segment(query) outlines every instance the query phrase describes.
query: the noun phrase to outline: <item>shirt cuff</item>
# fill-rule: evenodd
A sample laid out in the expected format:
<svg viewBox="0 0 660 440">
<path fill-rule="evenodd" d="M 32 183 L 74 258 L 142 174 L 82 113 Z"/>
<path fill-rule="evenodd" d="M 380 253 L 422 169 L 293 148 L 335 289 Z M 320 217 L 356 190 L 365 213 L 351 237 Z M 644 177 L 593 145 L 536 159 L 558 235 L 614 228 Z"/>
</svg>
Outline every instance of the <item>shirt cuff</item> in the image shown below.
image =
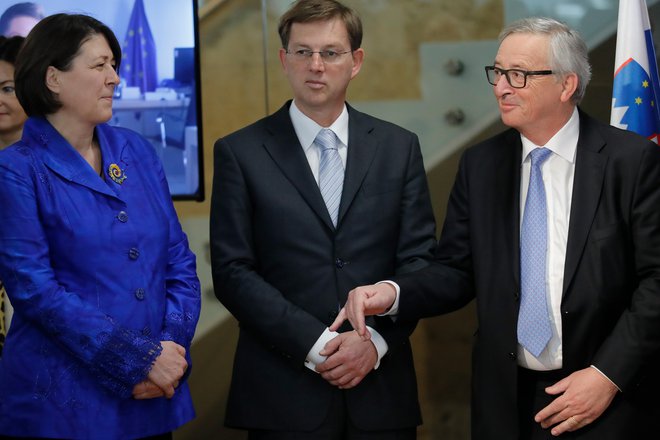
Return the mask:
<svg viewBox="0 0 660 440">
<path fill-rule="evenodd" d="M 395 300 L 391 307 L 386 311 L 382 314 L 377 316 L 390 316 L 394 319 L 398 314 L 399 302 L 400 292 L 400 288 L 398 284 L 392 281 L 388 280 L 384 280 L 377 283 L 376 284 L 386 283 L 394 287 L 396 294 Z"/>
<path fill-rule="evenodd" d="M 338 336 L 338 333 L 331 331 L 327 328 L 318 339 L 309 352 L 305 360 L 304 365 L 312 371 L 317 372 L 315 369 L 316 366 L 326 360 L 327 357 L 319 354 L 320 352 L 325 346 L 327 342 Z"/>
<path fill-rule="evenodd" d="M 374 367 L 374 370 L 379 368 L 382 359 L 387 353 L 389 348 L 387 343 L 383 337 L 374 329 L 368 326 L 367 328 L 371 334 L 371 341 L 374 345 L 377 351 L 378 358 L 377 362 Z"/>
<path fill-rule="evenodd" d="M 590 367 L 597 371 L 599 373 L 617 388 L 618 391 L 621 392 L 621 390 L 618 385 L 611 380 L 611 379 L 595 366 L 594 365 L 590 365 Z"/>
</svg>

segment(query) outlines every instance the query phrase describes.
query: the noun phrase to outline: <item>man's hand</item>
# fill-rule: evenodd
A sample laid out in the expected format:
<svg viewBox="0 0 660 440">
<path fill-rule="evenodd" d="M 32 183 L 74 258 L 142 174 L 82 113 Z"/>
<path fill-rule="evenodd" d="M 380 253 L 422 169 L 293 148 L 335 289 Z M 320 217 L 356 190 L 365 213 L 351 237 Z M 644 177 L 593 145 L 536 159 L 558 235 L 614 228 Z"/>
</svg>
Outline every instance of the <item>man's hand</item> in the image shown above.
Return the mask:
<svg viewBox="0 0 660 440">
<path fill-rule="evenodd" d="M 151 381 L 147 379 L 135 385 L 132 392 L 133 398 L 140 400 L 156 398 L 164 396 L 165 394 L 156 384 Z"/>
<path fill-rule="evenodd" d="M 599 372 L 593 368 L 589 367 L 575 372 L 544 390 L 551 395 L 560 395 L 553 402 L 536 414 L 535 419 L 544 428 L 554 426 L 551 431 L 552 435 L 557 436 L 567 431 L 575 431 L 595 421 L 608 407 L 618 391 L 617 387 Z"/>
<path fill-rule="evenodd" d="M 348 319 L 359 336 L 365 339 L 369 339 L 371 335 L 368 331 L 365 324 L 365 316 L 381 314 L 388 310 L 393 304 L 396 298 L 396 289 L 390 283 L 380 283 L 375 285 L 361 286 L 350 291 L 346 303 L 339 313 L 336 319 L 330 327 L 330 331 L 336 331 L 345 320 Z"/>
<path fill-rule="evenodd" d="M 185 372 L 188 366 L 185 358 L 186 350 L 181 346 L 171 341 L 161 341 L 162 348 L 162 352 L 156 359 L 148 375 L 148 379 L 161 389 L 166 397 L 170 398 L 174 395 L 175 389 L 179 385 L 179 381 Z"/>
<path fill-rule="evenodd" d="M 328 342 L 320 353 L 322 356 L 328 356 L 324 362 L 316 366 L 316 371 L 320 373 L 322 377 L 330 383 L 342 389 L 346 389 L 354 387 L 359 384 L 368 373 L 372 371 L 378 360 L 378 356 L 377 351 L 373 343 L 369 340 L 365 340 L 359 336 L 356 332 L 351 331 L 340 334 Z"/>
</svg>

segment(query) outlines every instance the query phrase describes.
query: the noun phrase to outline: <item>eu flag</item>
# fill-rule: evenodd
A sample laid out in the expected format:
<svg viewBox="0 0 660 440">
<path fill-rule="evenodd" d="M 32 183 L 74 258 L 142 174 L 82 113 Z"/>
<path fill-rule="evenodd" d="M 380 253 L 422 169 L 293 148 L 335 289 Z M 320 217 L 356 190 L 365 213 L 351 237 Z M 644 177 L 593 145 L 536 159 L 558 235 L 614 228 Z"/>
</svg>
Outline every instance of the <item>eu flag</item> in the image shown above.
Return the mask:
<svg viewBox="0 0 660 440">
<path fill-rule="evenodd" d="M 619 9 L 612 106 L 611 115 L 611 124 L 621 128 L 636 132 L 658 143 L 658 138 L 660 131 L 660 113 L 658 107 L 658 98 L 660 94 L 660 82 L 658 78 L 658 71 L 648 12 L 645 0 L 620 0 Z"/>
<path fill-rule="evenodd" d="M 144 9 L 143 0 L 135 0 L 122 50 L 122 60 L 120 68 L 120 76 L 125 86 L 132 87 L 140 87 L 141 93 L 155 90 L 157 83 L 156 49 L 155 44 Z"/>
</svg>

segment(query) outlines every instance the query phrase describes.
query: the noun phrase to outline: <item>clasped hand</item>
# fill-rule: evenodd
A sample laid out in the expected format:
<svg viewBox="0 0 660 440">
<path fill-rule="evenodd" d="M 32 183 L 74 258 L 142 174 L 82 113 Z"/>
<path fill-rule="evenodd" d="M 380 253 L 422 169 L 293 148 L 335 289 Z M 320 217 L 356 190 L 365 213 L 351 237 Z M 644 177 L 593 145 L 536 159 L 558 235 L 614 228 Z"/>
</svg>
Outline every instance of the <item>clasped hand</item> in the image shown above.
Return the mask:
<svg viewBox="0 0 660 440">
<path fill-rule="evenodd" d="M 372 342 L 361 337 L 355 331 L 351 331 L 340 334 L 328 342 L 320 354 L 328 357 L 325 361 L 316 366 L 316 371 L 326 380 L 331 384 L 342 389 L 348 389 L 357 386 L 368 373 L 372 371 L 378 360 L 377 350 Z"/>
<path fill-rule="evenodd" d="M 181 378 L 185 373 L 188 367 L 185 357 L 186 353 L 186 349 L 172 341 L 161 341 L 162 350 L 160 354 L 156 359 L 147 377 L 147 379 L 135 385 L 132 392 L 135 399 L 149 399 L 166 396 L 169 400 L 173 396 Z"/>
</svg>

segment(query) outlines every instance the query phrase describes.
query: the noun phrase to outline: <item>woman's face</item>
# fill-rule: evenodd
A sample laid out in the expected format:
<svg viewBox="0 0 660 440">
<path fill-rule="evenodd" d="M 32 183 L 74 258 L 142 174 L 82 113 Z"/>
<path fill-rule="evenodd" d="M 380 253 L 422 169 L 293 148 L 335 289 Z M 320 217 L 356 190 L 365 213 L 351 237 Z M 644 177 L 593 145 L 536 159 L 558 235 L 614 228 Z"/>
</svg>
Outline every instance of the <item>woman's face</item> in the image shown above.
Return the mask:
<svg viewBox="0 0 660 440">
<path fill-rule="evenodd" d="M 105 37 L 100 34 L 95 34 L 85 41 L 72 62 L 69 70 L 63 71 L 50 66 L 47 73 L 47 84 L 50 90 L 55 93 L 62 106 L 57 112 L 69 118 L 94 125 L 108 121 L 112 115 L 112 104 L 114 89 L 120 81 L 115 69 L 115 59 Z"/>
<path fill-rule="evenodd" d="M 19 140 L 23 125 L 27 117 L 17 98 L 15 93 L 14 74 L 14 65 L 4 60 L 0 60 L 0 137 Z"/>
</svg>

